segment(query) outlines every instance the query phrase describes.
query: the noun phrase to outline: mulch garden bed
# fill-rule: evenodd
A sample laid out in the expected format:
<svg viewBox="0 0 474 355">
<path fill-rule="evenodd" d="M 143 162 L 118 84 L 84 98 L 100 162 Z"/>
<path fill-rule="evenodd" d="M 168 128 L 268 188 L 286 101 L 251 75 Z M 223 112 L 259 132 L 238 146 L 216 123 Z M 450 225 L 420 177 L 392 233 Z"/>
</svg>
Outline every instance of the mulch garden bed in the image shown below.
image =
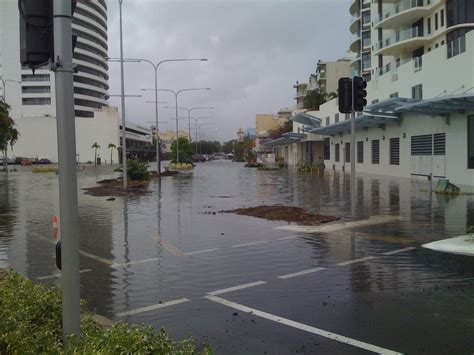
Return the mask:
<svg viewBox="0 0 474 355">
<path fill-rule="evenodd" d="M 309 212 L 299 207 L 295 207 L 276 205 L 271 206 L 269 205 L 260 206 L 247 208 L 240 208 L 232 210 L 223 211 L 223 212 L 249 216 L 274 221 L 285 221 L 291 223 L 318 224 L 332 222 L 340 219 L 339 217 L 322 215 L 309 213 Z"/>
</svg>

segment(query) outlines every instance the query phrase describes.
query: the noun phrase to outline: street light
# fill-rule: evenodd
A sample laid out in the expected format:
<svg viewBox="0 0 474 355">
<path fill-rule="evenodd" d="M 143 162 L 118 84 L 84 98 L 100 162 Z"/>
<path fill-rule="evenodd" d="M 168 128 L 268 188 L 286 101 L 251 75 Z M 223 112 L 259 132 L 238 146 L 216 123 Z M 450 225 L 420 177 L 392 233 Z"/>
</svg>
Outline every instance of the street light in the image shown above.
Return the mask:
<svg viewBox="0 0 474 355">
<path fill-rule="evenodd" d="M 212 125 L 215 123 L 207 122 L 206 123 L 196 124 L 196 132 L 198 128 L 199 130 L 199 153 L 201 154 L 202 150 L 201 152 L 202 142 L 201 144 L 202 138 L 202 131 L 203 133 L 206 129 L 206 128 L 201 128 L 207 125 Z M 216 128 L 214 128 L 210 130 L 216 130 Z M 197 150 L 197 143 L 196 145 L 196 152 Z M 197 141 L 198 143 L 198 140 Z"/>
<path fill-rule="evenodd" d="M 177 152 L 176 163 L 179 163 L 179 134 L 178 113 L 178 97 L 180 93 L 188 91 L 200 91 L 202 90 L 209 91 L 212 89 L 210 88 L 188 88 L 177 90 L 177 91 L 169 89 L 158 89 L 154 88 L 156 89 L 142 89 L 143 91 L 147 91 L 154 90 L 155 92 L 155 98 L 156 96 L 156 92 L 159 91 L 163 91 L 173 93 L 175 96 L 175 108 L 176 130 L 176 150 Z"/>
<path fill-rule="evenodd" d="M 121 100 L 122 122 L 122 166 L 123 185 L 123 189 L 127 189 L 127 183 L 128 185 L 127 176 L 127 165 L 126 142 L 126 137 L 125 100 L 124 68 L 123 47 L 122 13 L 122 6 L 123 0 L 119 0 L 119 10 L 120 32 L 120 60 L 121 82 Z"/>
<path fill-rule="evenodd" d="M 202 116 L 204 117 L 199 117 L 195 118 L 191 117 L 191 119 L 193 119 L 195 123 L 195 136 L 196 142 L 198 142 L 198 124 L 199 120 L 206 119 L 213 119 L 216 117 L 210 116 Z M 198 152 L 198 150 L 197 143 L 196 144 L 195 151 L 196 155 Z"/>
<path fill-rule="evenodd" d="M 209 61 L 205 58 L 192 58 L 186 59 L 182 58 L 174 59 L 166 59 L 161 61 L 156 64 L 150 60 L 141 58 L 127 58 L 126 61 L 129 62 L 145 62 L 149 64 L 154 68 L 155 78 L 154 82 L 155 86 L 154 92 L 155 90 L 155 110 L 156 126 L 158 127 L 158 94 L 158 69 L 161 64 L 167 62 L 172 62 L 195 61 Z M 159 152 L 159 138 L 156 142 L 157 168 L 157 172 L 160 173 L 161 171 L 161 164 Z M 117 61 L 117 58 L 106 58 L 110 61 Z"/>
<path fill-rule="evenodd" d="M 189 126 L 188 131 L 189 141 L 191 141 L 191 131 L 190 129 L 191 113 L 193 110 L 204 109 L 215 109 L 215 107 L 193 107 L 189 108 L 183 107 L 178 107 L 178 109 L 182 109 L 187 111 L 188 115 L 188 122 Z M 172 109 L 173 107 L 165 106 L 164 108 Z"/>
<path fill-rule="evenodd" d="M 2 81 L 3 89 L 3 99 L 6 100 L 6 83 L 8 82 L 12 82 L 16 83 L 21 84 L 21 81 L 19 81 L 11 79 L 6 79 L 0 78 L 1 83 Z"/>
</svg>

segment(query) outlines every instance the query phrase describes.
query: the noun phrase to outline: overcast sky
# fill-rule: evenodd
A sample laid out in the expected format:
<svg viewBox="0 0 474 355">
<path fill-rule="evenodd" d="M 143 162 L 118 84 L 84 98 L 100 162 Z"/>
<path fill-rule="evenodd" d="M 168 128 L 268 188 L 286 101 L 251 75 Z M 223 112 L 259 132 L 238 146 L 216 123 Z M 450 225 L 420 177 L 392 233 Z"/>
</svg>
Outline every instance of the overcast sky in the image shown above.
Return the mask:
<svg viewBox="0 0 474 355">
<path fill-rule="evenodd" d="M 297 81 L 307 81 L 310 73 L 314 72 L 318 59 L 333 60 L 346 56 L 350 41 L 348 0 L 329 0 L 287 1 L 267 0 L 245 1 L 241 0 L 175 1 L 153 0 L 123 0 L 124 58 L 146 58 L 157 62 L 168 58 L 208 58 L 208 62 L 165 63 L 159 67 L 158 88 L 174 89 L 204 87 L 211 87 L 212 91 L 185 92 L 179 95 L 178 106 L 214 106 L 215 110 L 195 110 L 192 116 L 214 116 L 215 120 L 201 120 L 215 123 L 217 138 L 222 141 L 235 138 L 238 128 L 255 127 L 255 114 L 260 113 L 276 114 L 281 107 L 295 107 L 293 84 Z M 154 101 L 153 92 L 142 92 L 141 88 L 153 88 L 154 83 L 152 66 L 145 63 L 125 63 L 125 80 L 126 94 L 143 94 L 142 98 L 126 98 L 127 121 L 150 125 L 147 121 L 155 121 L 154 106 L 144 101 Z M 109 57 L 119 57 L 119 28 L 118 1 L 108 0 Z M 110 94 L 120 94 L 120 63 L 110 63 Z M 164 108 L 160 105 L 160 121 L 171 121 L 160 125 L 160 129 L 175 129 L 174 110 Z M 169 106 L 174 106 L 174 95 L 164 92 L 159 92 L 159 101 L 168 101 Z M 120 98 L 110 98 L 111 105 L 120 106 Z M 185 128 L 185 121 L 180 121 L 180 127 Z M 188 116 L 184 111 L 180 111 L 180 116 Z"/>
</svg>

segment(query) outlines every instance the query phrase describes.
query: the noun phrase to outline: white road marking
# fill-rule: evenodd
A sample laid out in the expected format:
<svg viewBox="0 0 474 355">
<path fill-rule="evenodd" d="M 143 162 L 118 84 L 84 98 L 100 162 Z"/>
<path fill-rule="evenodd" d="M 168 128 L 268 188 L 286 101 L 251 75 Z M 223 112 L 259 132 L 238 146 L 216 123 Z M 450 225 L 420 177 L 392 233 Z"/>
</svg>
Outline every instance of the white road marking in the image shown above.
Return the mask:
<svg viewBox="0 0 474 355">
<path fill-rule="evenodd" d="M 292 236 L 290 236 L 277 238 L 277 240 L 285 240 L 294 239 L 298 237 L 299 236 L 294 235 Z"/>
<path fill-rule="evenodd" d="M 383 255 L 392 255 L 409 251 L 416 249 L 416 247 L 407 247 L 405 248 L 399 249 L 388 252 L 383 253 Z"/>
<path fill-rule="evenodd" d="M 264 281 L 256 281 L 258 282 L 249 283 L 235 286 L 224 289 L 208 292 L 209 295 L 218 295 L 230 292 L 248 288 L 265 284 L 267 283 Z"/>
<path fill-rule="evenodd" d="M 340 266 L 344 266 L 356 263 L 363 262 L 377 258 L 374 256 L 368 256 L 366 257 L 365 257 L 357 259 L 347 261 L 338 263 L 336 265 Z"/>
<path fill-rule="evenodd" d="M 35 279 L 40 280 L 44 280 L 48 279 L 57 278 L 61 277 L 62 274 L 60 273 L 55 273 L 50 275 L 38 277 Z M 90 272 L 93 270 L 91 269 L 84 269 L 79 272 L 82 273 Z"/>
<path fill-rule="evenodd" d="M 186 252 L 183 254 L 188 255 L 192 255 L 204 253 L 211 252 L 219 250 L 218 248 L 215 248 L 211 249 L 207 249 L 201 250 L 190 252 Z"/>
<path fill-rule="evenodd" d="M 116 314 L 117 317 L 123 317 L 133 315 L 150 311 L 167 307 L 180 304 L 187 302 L 191 301 L 190 300 L 186 298 L 182 298 L 180 299 L 174 300 L 166 302 L 148 306 L 128 311 L 122 312 Z"/>
<path fill-rule="evenodd" d="M 301 330 L 327 338 L 333 340 L 376 353 L 383 354 L 401 354 L 401 353 L 370 344 L 344 336 L 294 321 L 258 310 L 218 297 L 212 295 L 204 296 L 211 301 L 224 305 L 228 307 L 260 317 Z"/>
<path fill-rule="evenodd" d="M 322 232 L 331 232 L 340 230 L 373 225 L 386 223 L 396 221 L 402 220 L 402 216 L 388 216 L 380 215 L 378 216 L 373 216 L 368 219 L 356 221 L 346 222 L 334 222 L 330 224 L 312 226 L 298 225 L 293 225 L 276 227 L 276 229 L 297 232 L 311 233 Z"/>
<path fill-rule="evenodd" d="M 128 262 L 122 263 L 115 263 L 111 265 L 112 268 L 116 268 L 130 265 L 134 265 L 139 264 L 146 263 L 159 260 L 161 258 L 149 258 L 151 259 L 147 259 L 141 260 Z"/>
<path fill-rule="evenodd" d="M 268 243 L 268 241 L 258 241 L 254 242 L 244 243 L 242 244 L 232 245 L 232 248 L 242 247 L 255 245 L 259 244 Z"/>
<path fill-rule="evenodd" d="M 299 276 L 308 274 L 324 270 L 327 269 L 324 267 L 318 267 L 316 268 L 305 270 L 298 272 L 293 273 L 280 276 L 277 277 L 281 279 L 286 279 Z"/>
</svg>

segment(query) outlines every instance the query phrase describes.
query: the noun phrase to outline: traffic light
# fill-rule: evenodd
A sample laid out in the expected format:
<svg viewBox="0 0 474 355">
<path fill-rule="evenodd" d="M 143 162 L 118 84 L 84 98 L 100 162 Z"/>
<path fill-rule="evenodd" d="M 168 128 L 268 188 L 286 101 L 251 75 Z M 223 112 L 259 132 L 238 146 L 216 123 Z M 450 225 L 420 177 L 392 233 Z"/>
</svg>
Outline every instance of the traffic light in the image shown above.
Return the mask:
<svg viewBox="0 0 474 355">
<path fill-rule="evenodd" d="M 367 87 L 367 83 L 363 78 L 359 76 L 355 76 L 352 80 L 353 86 L 353 110 L 357 112 L 362 112 L 367 103 L 366 96 L 367 98 L 367 91 L 365 90 Z"/>
<path fill-rule="evenodd" d="M 338 93 L 339 113 L 352 113 L 352 79 L 345 77 L 339 79 L 338 84 Z"/>
<path fill-rule="evenodd" d="M 53 0 L 18 0 L 18 5 L 20 16 L 20 60 L 21 64 L 34 70 L 46 64 L 54 59 L 54 37 L 53 14 Z M 78 0 L 71 0 L 72 16 Z M 77 35 L 73 35 L 73 50 L 77 39 Z"/>
</svg>

